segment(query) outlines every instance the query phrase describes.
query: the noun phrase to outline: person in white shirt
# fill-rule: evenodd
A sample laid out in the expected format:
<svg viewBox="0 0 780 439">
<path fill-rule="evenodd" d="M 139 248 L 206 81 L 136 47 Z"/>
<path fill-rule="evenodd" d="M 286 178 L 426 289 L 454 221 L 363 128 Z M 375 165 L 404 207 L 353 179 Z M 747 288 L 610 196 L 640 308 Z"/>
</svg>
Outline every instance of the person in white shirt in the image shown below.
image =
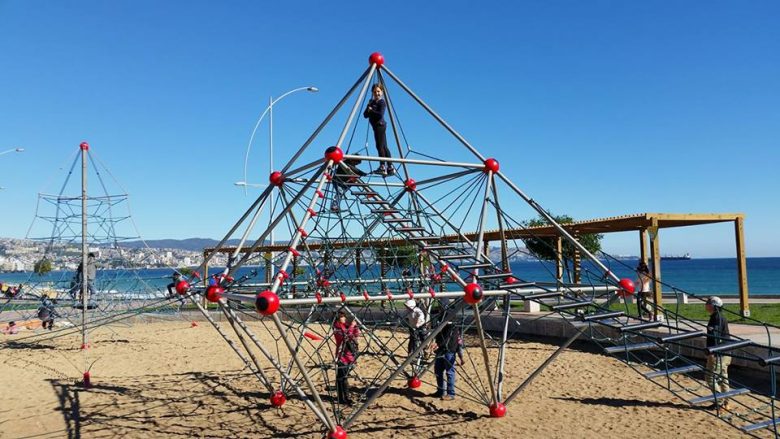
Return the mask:
<svg viewBox="0 0 780 439">
<path fill-rule="evenodd" d="M 414 299 L 410 299 L 405 302 L 405 306 L 409 312 L 406 318 L 407 323 L 410 329 L 410 335 L 408 349 L 410 355 L 426 337 L 425 326 L 428 321 L 427 315 L 425 314 L 424 310 L 419 307 Z"/>
</svg>

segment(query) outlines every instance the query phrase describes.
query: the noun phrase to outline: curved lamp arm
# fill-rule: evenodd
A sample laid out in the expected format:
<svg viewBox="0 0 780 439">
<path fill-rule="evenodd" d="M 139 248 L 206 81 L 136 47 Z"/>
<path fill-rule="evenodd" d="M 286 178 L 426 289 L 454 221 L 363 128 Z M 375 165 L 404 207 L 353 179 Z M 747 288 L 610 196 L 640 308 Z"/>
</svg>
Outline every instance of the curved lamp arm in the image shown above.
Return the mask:
<svg viewBox="0 0 780 439">
<path fill-rule="evenodd" d="M 318 92 L 319 88 L 312 86 L 307 87 L 302 87 L 296 88 L 285 93 L 273 100 L 271 102 L 265 109 L 256 122 L 248 143 L 245 155 L 244 166 L 244 177 L 243 181 L 247 182 L 247 176 L 248 158 L 256 132 L 260 124 L 266 115 L 277 102 L 289 95 L 296 92 L 301 91 Z M 247 193 L 247 185 L 244 185 L 245 196 Z"/>
</svg>

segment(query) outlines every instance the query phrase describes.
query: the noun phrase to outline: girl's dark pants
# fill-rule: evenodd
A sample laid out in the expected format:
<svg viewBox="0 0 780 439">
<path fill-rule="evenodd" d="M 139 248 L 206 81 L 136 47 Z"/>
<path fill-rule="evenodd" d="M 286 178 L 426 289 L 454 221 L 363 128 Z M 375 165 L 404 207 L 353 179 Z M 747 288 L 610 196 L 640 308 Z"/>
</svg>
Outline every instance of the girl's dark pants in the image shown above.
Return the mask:
<svg viewBox="0 0 780 439">
<path fill-rule="evenodd" d="M 377 123 L 372 125 L 376 147 L 378 153 L 380 157 L 384 157 L 388 158 L 392 156 L 391 155 L 387 145 L 386 132 L 386 124 L 381 124 Z M 387 168 L 390 165 L 386 162 L 380 162 L 380 166 Z"/>
</svg>

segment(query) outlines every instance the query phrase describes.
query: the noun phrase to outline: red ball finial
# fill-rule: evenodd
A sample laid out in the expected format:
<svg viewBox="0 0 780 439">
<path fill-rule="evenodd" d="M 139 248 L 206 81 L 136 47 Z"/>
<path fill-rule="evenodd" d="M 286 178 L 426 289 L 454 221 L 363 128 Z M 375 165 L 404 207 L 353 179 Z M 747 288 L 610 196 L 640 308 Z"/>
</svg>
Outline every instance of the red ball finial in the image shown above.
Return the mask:
<svg viewBox="0 0 780 439">
<path fill-rule="evenodd" d="M 178 294 L 182 295 L 186 294 L 189 291 L 190 287 L 190 283 L 184 280 L 180 280 L 176 285 L 175 288 Z"/>
<path fill-rule="evenodd" d="M 416 389 L 420 387 L 422 385 L 422 381 L 416 376 L 414 376 L 408 380 L 408 387 L 412 389 Z"/>
<path fill-rule="evenodd" d="M 329 433 L 328 438 L 331 439 L 347 439 L 347 434 L 343 427 L 337 425 L 334 430 Z"/>
<path fill-rule="evenodd" d="M 221 286 L 215 285 L 211 285 L 213 286 L 208 287 L 206 292 L 206 296 L 207 300 L 213 303 L 218 302 L 221 298 L 225 291 Z"/>
<path fill-rule="evenodd" d="M 270 400 L 271 404 L 275 407 L 282 407 L 285 403 L 287 399 L 286 400 L 286 395 L 281 391 L 275 391 L 271 396 Z"/>
<path fill-rule="evenodd" d="M 490 158 L 484 161 L 484 172 L 489 172 L 496 173 L 498 172 L 500 167 L 498 161 L 492 158 Z"/>
<path fill-rule="evenodd" d="M 269 290 L 265 290 L 257 295 L 255 304 L 257 312 L 264 315 L 271 315 L 275 313 L 278 309 L 280 305 L 279 299 L 277 295 Z"/>
<path fill-rule="evenodd" d="M 464 299 L 467 303 L 472 305 L 476 304 L 480 302 L 483 296 L 483 292 L 480 286 L 476 283 L 470 283 L 465 286 L 464 291 Z"/>
<path fill-rule="evenodd" d="M 80 145 L 80 150 L 85 151 L 89 150 L 89 144 L 86 142 L 81 142 Z"/>
<path fill-rule="evenodd" d="M 283 174 L 279 171 L 275 171 L 270 174 L 269 179 L 270 183 L 275 186 L 280 187 L 283 183 L 285 178 Z"/>
<path fill-rule="evenodd" d="M 417 185 L 415 180 L 410 178 L 404 182 L 404 183 L 406 190 L 410 192 L 416 191 Z"/>
<path fill-rule="evenodd" d="M 500 403 L 495 403 L 490 405 L 489 410 L 490 408 L 490 416 L 492 417 L 501 418 L 499 417 L 504 417 L 506 413 L 506 408 L 504 404 Z"/>
<path fill-rule="evenodd" d="M 621 289 L 617 292 L 620 297 L 626 297 L 632 295 L 635 291 L 635 286 L 632 280 L 627 278 L 620 279 L 619 285 Z"/>
<path fill-rule="evenodd" d="M 332 147 L 327 148 L 325 152 L 325 157 L 326 161 L 333 161 L 334 164 L 337 164 L 341 162 L 344 156 L 343 152 L 340 147 L 334 146 L 330 146 Z"/>
<path fill-rule="evenodd" d="M 510 276 L 506 278 L 506 283 L 509 284 L 513 284 L 518 282 L 517 278 L 514 277 L 514 276 Z"/>
<path fill-rule="evenodd" d="M 384 63 L 384 58 L 382 54 L 378 52 L 375 52 L 370 55 L 369 60 L 369 65 L 376 64 L 377 67 L 381 67 Z"/>
</svg>

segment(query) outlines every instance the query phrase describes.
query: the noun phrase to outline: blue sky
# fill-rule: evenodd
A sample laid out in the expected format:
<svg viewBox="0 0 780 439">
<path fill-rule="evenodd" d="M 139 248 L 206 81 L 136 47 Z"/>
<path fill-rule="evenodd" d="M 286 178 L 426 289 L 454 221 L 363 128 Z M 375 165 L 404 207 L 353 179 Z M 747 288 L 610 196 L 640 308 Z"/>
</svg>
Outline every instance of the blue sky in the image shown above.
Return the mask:
<svg viewBox="0 0 780 439">
<path fill-rule="evenodd" d="M 270 97 L 299 86 L 316 85 L 321 93 L 291 95 L 275 107 L 274 140 L 279 162 L 297 148 L 361 73 L 371 52 L 382 51 L 389 67 L 479 149 L 500 159 L 503 171 L 547 209 L 582 219 L 642 212 L 745 212 L 748 256 L 780 256 L 780 234 L 777 230 L 780 150 L 780 3 L 772 1 L 627 2 L 617 1 L 483 2 L 397 2 L 386 4 L 329 2 L 179 1 L 18 1 L 0 1 L 0 152 L 19 146 L 27 151 L 0 156 L 0 203 L 3 207 L 0 236 L 23 237 L 33 217 L 37 191 L 49 191 L 65 176 L 60 168 L 84 139 L 131 195 L 134 220 L 145 238 L 222 237 L 252 200 L 232 183 L 242 179 L 243 157 L 251 129 Z M 733 256 L 734 234 L 731 225 L 713 225 L 662 233 L 662 253 L 690 253 L 703 257 Z M 268 174 L 265 153 L 267 127 L 262 127 L 249 164 L 256 170 L 249 180 L 264 182 Z M 636 234 L 618 234 L 605 239 L 605 250 L 617 254 L 638 254 Z M 446 153 L 432 144 L 431 153 Z"/>
</svg>

